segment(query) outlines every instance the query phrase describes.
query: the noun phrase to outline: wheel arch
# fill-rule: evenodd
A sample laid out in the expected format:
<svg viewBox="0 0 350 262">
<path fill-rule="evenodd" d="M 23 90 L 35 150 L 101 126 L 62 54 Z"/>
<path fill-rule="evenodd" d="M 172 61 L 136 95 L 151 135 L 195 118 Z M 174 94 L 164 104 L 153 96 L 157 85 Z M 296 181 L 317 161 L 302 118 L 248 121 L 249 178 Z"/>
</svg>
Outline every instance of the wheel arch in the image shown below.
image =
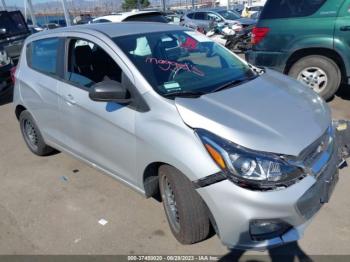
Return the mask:
<svg viewBox="0 0 350 262">
<path fill-rule="evenodd" d="M 20 115 L 23 111 L 27 110 L 26 107 L 22 106 L 24 105 L 18 104 L 20 105 L 17 105 L 15 109 L 15 114 L 18 121 L 20 116 Z"/>
<path fill-rule="evenodd" d="M 293 65 L 299 60 L 304 57 L 312 55 L 317 55 L 324 56 L 334 61 L 340 69 L 342 78 L 342 82 L 346 82 L 347 80 L 347 72 L 346 67 L 344 61 L 342 57 L 339 53 L 332 49 L 326 48 L 313 47 L 311 48 L 298 49 L 291 54 L 287 60 L 283 73 L 288 74 Z"/>
<path fill-rule="evenodd" d="M 143 184 L 146 198 L 154 197 L 158 200 L 160 200 L 159 197 L 159 187 L 158 174 L 160 166 L 164 165 L 168 165 L 173 166 L 169 164 L 164 162 L 153 162 L 149 164 L 148 164 L 144 170 L 143 175 Z"/>
</svg>

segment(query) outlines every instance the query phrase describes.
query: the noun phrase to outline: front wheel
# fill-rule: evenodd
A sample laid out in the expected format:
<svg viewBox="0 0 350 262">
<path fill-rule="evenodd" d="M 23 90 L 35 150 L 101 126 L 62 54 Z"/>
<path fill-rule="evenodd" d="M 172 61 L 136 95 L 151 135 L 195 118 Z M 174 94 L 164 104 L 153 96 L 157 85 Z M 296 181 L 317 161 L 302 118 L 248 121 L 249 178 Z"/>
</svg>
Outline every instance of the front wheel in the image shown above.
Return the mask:
<svg viewBox="0 0 350 262">
<path fill-rule="evenodd" d="M 201 198 L 193 187 L 191 182 L 178 170 L 168 165 L 160 166 L 159 173 L 159 185 L 164 208 L 172 233 L 179 242 L 183 244 L 191 244 L 202 241 L 208 237 L 210 230 L 210 221 L 206 206 Z"/>
<path fill-rule="evenodd" d="M 312 56 L 307 56 L 297 61 L 291 68 L 288 75 L 298 80 L 306 85 L 312 89 L 326 100 L 331 98 L 335 94 L 339 87 L 341 82 L 341 72 L 337 64 L 331 59 L 327 57 L 323 56 L 315 55 L 310 55 Z"/>
</svg>

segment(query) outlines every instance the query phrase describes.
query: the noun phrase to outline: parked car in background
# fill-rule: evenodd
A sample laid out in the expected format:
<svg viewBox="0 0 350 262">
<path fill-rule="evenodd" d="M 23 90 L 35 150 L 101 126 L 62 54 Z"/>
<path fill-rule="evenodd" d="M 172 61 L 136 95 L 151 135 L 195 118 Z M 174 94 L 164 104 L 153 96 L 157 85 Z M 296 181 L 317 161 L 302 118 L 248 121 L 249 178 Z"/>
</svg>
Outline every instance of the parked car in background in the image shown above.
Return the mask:
<svg viewBox="0 0 350 262">
<path fill-rule="evenodd" d="M 260 18 L 261 12 L 262 11 L 257 11 L 259 12 L 256 12 L 250 16 L 250 18 L 256 20 L 256 21 Z"/>
<path fill-rule="evenodd" d="M 28 28 L 32 34 L 35 33 L 43 31 L 44 29 L 41 27 L 40 26 L 28 25 Z"/>
<path fill-rule="evenodd" d="M 255 25 L 257 22 L 257 20 L 249 18 L 245 18 L 240 15 L 240 14 L 233 10 L 228 10 L 225 8 L 219 8 L 215 9 L 211 9 L 221 15 L 228 23 L 235 21 L 239 21 L 243 28 L 249 26 Z"/>
<path fill-rule="evenodd" d="M 187 10 L 179 9 L 174 11 L 176 12 L 175 13 L 180 16 L 182 16 L 186 11 Z"/>
<path fill-rule="evenodd" d="M 252 66 L 222 46 L 209 40 L 199 33 L 184 27 L 159 23 L 126 22 L 83 25 L 50 30 L 28 37 L 23 48 L 18 70 L 15 75 L 14 108 L 25 143 L 33 153 L 42 156 L 54 152 L 54 148 L 68 153 L 121 181 L 146 197 L 160 195 L 171 230 L 180 243 L 190 244 L 205 240 L 213 227 L 224 244 L 231 248 L 262 249 L 298 240 L 314 215 L 329 200 L 338 180 L 338 165 L 342 159 L 336 128 L 332 123 L 330 108 L 318 95 L 297 81 L 269 69 L 261 70 Z"/>
<path fill-rule="evenodd" d="M 231 10 L 232 10 L 240 14 L 241 15 L 244 8 L 244 4 L 235 4 L 231 6 Z"/>
<path fill-rule="evenodd" d="M 329 0 L 307 1 L 299 1 L 289 0 L 281 1 L 269 0 L 266 4 L 256 28 L 253 30 L 253 49 L 246 54 L 246 58 L 249 62 L 258 66 L 264 66 L 269 67 L 289 75 L 297 79 L 307 85 L 326 99 L 331 98 L 338 89 L 341 83 L 349 83 L 350 73 L 350 15 L 349 11 L 350 1 Z"/>
<path fill-rule="evenodd" d="M 166 15 L 166 17 L 168 21 L 168 23 L 176 25 L 179 25 L 180 23 L 181 17 L 179 15 L 175 14 L 171 15 Z"/>
<path fill-rule="evenodd" d="M 237 28 L 236 26 L 239 25 L 241 30 L 242 26 L 243 27 L 241 23 L 237 20 L 227 20 L 221 15 L 218 12 L 209 10 L 194 10 L 196 11 L 191 11 L 185 14 L 181 19 L 181 20 L 180 24 L 191 28 L 198 28 L 196 27 L 202 28 L 206 31 L 209 31 L 211 28 L 213 23 L 217 23 L 224 24 L 231 26 L 235 26 L 235 28 Z"/>
<path fill-rule="evenodd" d="M 16 65 L 19 58 L 23 43 L 26 37 L 30 35 L 30 31 L 20 11 L 13 11 L 9 12 L 5 11 L 0 11 L 0 96 L 6 92 L 10 89 L 11 79 L 11 68 Z"/>
<path fill-rule="evenodd" d="M 65 19 L 52 19 L 54 20 L 50 20 L 48 24 L 54 24 L 58 26 L 59 27 L 63 27 L 67 26 L 66 21 Z M 51 29 L 53 29 L 52 27 Z"/>
<path fill-rule="evenodd" d="M 61 27 L 59 24 L 50 22 L 51 23 L 44 24 L 43 23 L 42 28 L 46 30 L 55 29 Z"/>
<path fill-rule="evenodd" d="M 156 11 L 129 11 L 131 12 L 116 13 L 116 14 L 99 17 L 92 20 L 92 23 L 98 23 L 115 22 L 136 21 L 155 22 L 168 23 L 168 21 L 162 12 Z"/>
<path fill-rule="evenodd" d="M 76 24 L 85 24 L 90 23 L 93 19 L 93 17 L 89 14 L 81 14 L 79 15 L 75 17 L 74 16 L 73 23 Z"/>
<path fill-rule="evenodd" d="M 261 12 L 263 10 L 264 6 L 265 5 L 257 4 L 253 4 L 251 5 L 245 5 L 244 9 L 242 11 L 242 15 L 241 13 L 242 17 L 244 17 L 249 18 L 257 12 Z M 284 1 L 279 1 L 282 2 Z"/>
</svg>

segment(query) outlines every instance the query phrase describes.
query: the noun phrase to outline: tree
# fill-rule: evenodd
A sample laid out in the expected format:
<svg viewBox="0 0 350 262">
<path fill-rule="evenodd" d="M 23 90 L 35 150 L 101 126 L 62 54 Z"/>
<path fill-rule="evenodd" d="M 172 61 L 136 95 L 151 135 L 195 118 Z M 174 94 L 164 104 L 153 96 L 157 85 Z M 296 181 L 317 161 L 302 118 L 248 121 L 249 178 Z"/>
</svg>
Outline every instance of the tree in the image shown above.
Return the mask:
<svg viewBox="0 0 350 262">
<path fill-rule="evenodd" d="M 150 4 L 149 0 L 139 0 L 140 7 L 139 5 L 138 7 L 138 0 L 124 0 L 123 4 L 122 5 L 123 9 L 131 9 L 144 8 L 149 6 Z"/>
</svg>

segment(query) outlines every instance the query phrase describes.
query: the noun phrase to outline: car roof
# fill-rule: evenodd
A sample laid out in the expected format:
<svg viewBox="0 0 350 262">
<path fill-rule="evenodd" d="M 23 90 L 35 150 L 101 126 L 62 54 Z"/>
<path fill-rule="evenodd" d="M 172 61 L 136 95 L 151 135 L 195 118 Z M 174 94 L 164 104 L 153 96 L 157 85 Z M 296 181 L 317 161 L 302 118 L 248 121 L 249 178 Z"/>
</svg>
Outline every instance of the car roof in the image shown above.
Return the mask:
<svg viewBox="0 0 350 262">
<path fill-rule="evenodd" d="M 151 13 L 158 14 L 162 14 L 158 11 L 128 11 L 130 12 L 125 12 L 108 15 L 104 16 L 98 17 L 92 20 L 94 21 L 102 19 L 106 19 L 112 22 L 120 22 L 124 20 L 129 17 L 142 14 L 153 14 Z"/>
<path fill-rule="evenodd" d="M 53 34 L 65 32 L 80 33 L 87 33 L 91 34 L 91 31 L 93 31 L 104 34 L 111 38 L 130 35 L 148 33 L 163 32 L 165 31 L 188 30 L 190 29 L 184 27 L 170 24 L 153 22 L 133 22 L 111 23 L 106 23 L 86 24 L 80 25 L 76 25 L 67 27 L 63 27 L 51 30 L 46 30 L 46 31 L 35 34 L 37 36 L 42 36 L 47 35 L 49 36 Z"/>
<path fill-rule="evenodd" d="M 204 12 L 210 12 L 217 13 L 221 11 L 226 11 L 227 9 L 223 7 L 219 8 L 221 7 L 216 7 L 212 8 L 202 8 L 194 10 L 192 10 L 186 13 L 187 14 L 193 13 Z M 230 11 L 229 9 L 228 11 Z"/>
</svg>

